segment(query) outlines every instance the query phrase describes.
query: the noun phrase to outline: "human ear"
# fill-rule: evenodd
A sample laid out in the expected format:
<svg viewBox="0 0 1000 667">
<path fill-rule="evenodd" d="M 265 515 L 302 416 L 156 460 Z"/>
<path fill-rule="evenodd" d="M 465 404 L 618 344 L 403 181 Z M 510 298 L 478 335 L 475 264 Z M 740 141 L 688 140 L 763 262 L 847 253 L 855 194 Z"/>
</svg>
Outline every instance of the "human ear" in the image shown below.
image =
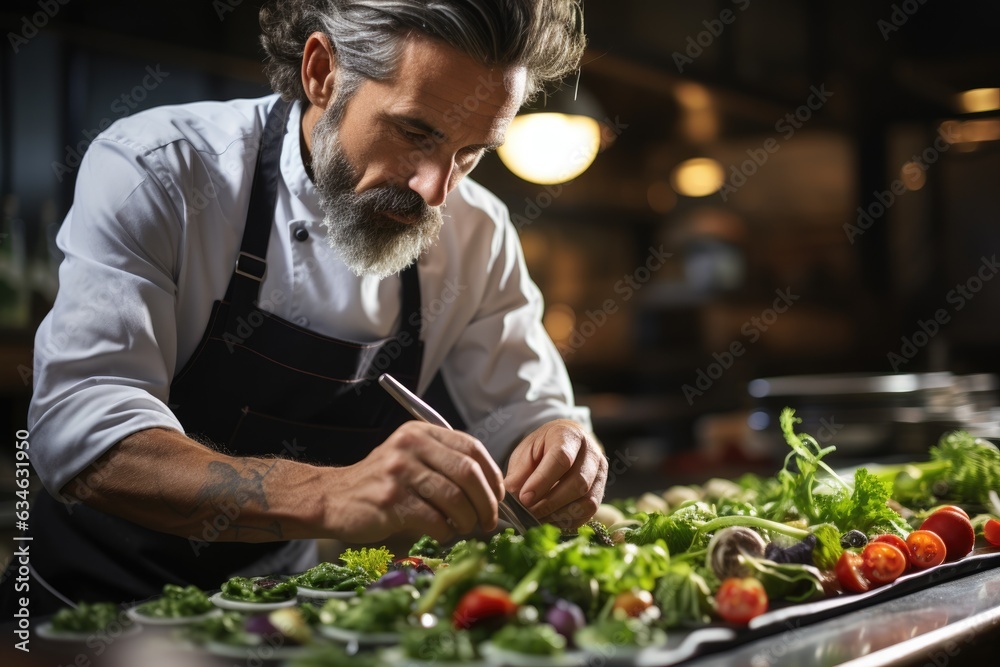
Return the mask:
<svg viewBox="0 0 1000 667">
<path fill-rule="evenodd" d="M 325 110 L 334 97 L 336 61 L 334 51 L 326 35 L 320 32 L 314 32 L 308 37 L 304 46 L 301 70 L 301 76 L 303 88 L 310 103 L 315 106 Z"/>
</svg>

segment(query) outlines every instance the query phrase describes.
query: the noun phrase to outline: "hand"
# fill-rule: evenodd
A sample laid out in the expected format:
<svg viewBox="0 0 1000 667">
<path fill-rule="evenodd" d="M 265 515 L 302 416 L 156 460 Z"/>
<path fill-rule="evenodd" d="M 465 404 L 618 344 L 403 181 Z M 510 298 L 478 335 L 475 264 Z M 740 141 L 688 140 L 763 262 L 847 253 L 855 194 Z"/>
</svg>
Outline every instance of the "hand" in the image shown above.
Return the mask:
<svg viewBox="0 0 1000 667">
<path fill-rule="evenodd" d="M 348 542 L 367 543 L 382 541 L 393 535 L 416 537 L 427 534 L 442 542 L 450 540 L 457 534 L 468 533 L 478 524 L 487 532 L 496 528 L 498 517 L 498 504 L 504 494 L 502 474 L 483 444 L 470 435 L 411 420 L 404 424 L 363 460 L 354 465 L 336 469 L 335 488 L 329 489 L 333 498 L 328 505 L 327 521 L 337 538 Z"/>
<path fill-rule="evenodd" d="M 556 420 L 545 424 L 529 435 L 518 445 L 510 456 L 505 484 L 508 492 L 514 494 L 536 516 L 565 530 L 574 529 L 587 522 L 596 512 L 603 498 L 608 469 L 607 459 L 594 436 L 585 432 L 580 425 L 569 420 Z"/>
</svg>

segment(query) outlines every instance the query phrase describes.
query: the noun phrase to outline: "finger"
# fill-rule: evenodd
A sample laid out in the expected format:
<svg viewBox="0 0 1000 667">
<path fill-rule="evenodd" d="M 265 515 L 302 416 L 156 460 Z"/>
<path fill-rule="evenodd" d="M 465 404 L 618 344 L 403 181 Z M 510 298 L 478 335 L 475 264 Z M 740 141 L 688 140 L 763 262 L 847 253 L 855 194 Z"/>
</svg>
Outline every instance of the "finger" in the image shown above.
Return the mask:
<svg viewBox="0 0 1000 667">
<path fill-rule="evenodd" d="M 477 510 L 466 495 L 465 491 L 449 479 L 432 469 L 426 469 L 419 480 L 414 480 L 413 491 L 425 502 L 430 505 L 443 515 L 458 532 L 463 534 L 470 532 L 475 528 L 478 518 Z"/>
<path fill-rule="evenodd" d="M 498 501 L 504 497 L 505 489 L 503 476 L 496 462 L 482 443 L 471 435 L 461 432 L 433 427 L 430 435 L 441 443 L 466 455 L 471 457 L 477 462 L 490 489 Z"/>
<path fill-rule="evenodd" d="M 508 459 L 506 476 L 504 480 L 504 485 L 507 491 L 519 497 L 524 484 L 530 476 L 534 469 L 533 451 L 538 437 L 531 436 L 516 447 Z"/>
<path fill-rule="evenodd" d="M 426 533 L 443 544 L 451 540 L 457 535 L 454 527 L 448 523 L 447 517 L 434 507 L 416 496 L 411 496 L 406 509 L 398 513 L 400 518 L 405 526 L 405 533 L 418 537 Z"/>
<path fill-rule="evenodd" d="M 466 502 L 473 508 L 481 526 L 487 531 L 495 529 L 497 522 L 499 497 L 488 479 L 479 458 L 467 454 L 462 451 L 470 443 L 461 443 L 456 447 L 441 446 L 440 442 L 419 446 L 418 453 L 423 464 L 448 480 L 451 486 L 460 490 Z M 459 497 L 446 491 L 442 491 L 450 496 L 445 502 L 458 503 Z"/>
<path fill-rule="evenodd" d="M 567 429 L 551 429 L 546 432 L 541 458 L 534 470 L 521 487 L 519 498 L 523 504 L 530 506 L 548 494 L 552 489 L 573 467 L 585 444 L 584 438 L 580 434 Z"/>
<path fill-rule="evenodd" d="M 531 511 L 537 516 L 541 516 L 557 512 L 570 504 L 590 495 L 603 494 L 603 482 L 607 465 L 606 459 L 593 448 L 584 447 L 571 468 L 547 495 L 538 500 L 536 504 L 531 507 Z"/>
</svg>

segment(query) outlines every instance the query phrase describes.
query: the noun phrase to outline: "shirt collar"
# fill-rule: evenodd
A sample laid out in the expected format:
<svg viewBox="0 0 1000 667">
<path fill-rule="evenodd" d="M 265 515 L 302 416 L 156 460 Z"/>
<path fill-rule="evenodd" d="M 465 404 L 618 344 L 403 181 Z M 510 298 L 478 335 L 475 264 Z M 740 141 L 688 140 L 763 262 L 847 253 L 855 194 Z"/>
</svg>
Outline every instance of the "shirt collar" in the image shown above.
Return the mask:
<svg viewBox="0 0 1000 667">
<path fill-rule="evenodd" d="M 302 115 L 302 101 L 295 101 L 290 109 L 281 156 L 281 169 L 283 177 L 291 194 L 299 199 L 310 211 L 314 212 L 317 219 L 322 219 L 321 210 L 319 204 L 319 195 L 303 164 L 300 142 Z"/>
</svg>

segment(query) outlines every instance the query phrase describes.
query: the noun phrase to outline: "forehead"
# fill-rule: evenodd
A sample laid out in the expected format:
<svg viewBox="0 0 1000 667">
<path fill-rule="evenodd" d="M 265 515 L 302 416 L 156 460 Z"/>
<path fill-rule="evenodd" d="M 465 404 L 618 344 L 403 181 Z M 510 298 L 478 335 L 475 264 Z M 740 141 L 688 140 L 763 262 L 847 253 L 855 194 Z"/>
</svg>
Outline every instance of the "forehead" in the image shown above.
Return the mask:
<svg viewBox="0 0 1000 667">
<path fill-rule="evenodd" d="M 416 116 L 449 138 L 474 143 L 487 143 L 501 141 L 511 120 L 517 112 L 524 97 L 527 76 L 524 68 L 491 68 L 480 64 L 467 55 L 440 41 L 423 36 L 412 36 L 405 39 L 394 78 L 388 81 L 369 81 L 381 98 L 383 112 L 390 114 Z"/>
</svg>

